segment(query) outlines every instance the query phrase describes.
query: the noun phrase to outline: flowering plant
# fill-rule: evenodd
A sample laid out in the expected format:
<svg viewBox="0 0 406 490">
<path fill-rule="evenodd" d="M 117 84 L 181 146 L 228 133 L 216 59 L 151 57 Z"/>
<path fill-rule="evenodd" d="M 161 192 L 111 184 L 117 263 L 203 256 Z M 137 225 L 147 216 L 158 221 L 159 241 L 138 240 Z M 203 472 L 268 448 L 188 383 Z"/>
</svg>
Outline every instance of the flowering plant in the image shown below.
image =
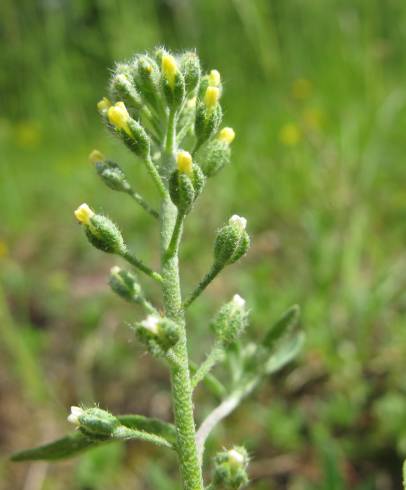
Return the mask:
<svg viewBox="0 0 406 490">
<path fill-rule="evenodd" d="M 156 209 L 134 190 L 121 167 L 96 150 L 89 156 L 102 180 L 111 190 L 127 194 L 159 223 L 161 242 L 161 262 L 159 272 L 148 266 L 129 249 L 118 227 L 108 218 L 94 211 L 86 204 L 80 205 L 74 213 L 90 243 L 99 250 L 122 257 L 132 267 L 142 272 L 162 288 L 163 308 L 154 306 L 145 296 L 134 272 L 117 266 L 112 268 L 109 281 L 112 290 L 124 300 L 138 305 L 145 310 L 146 318 L 133 325 L 134 333 L 150 354 L 167 364 L 170 374 L 174 419 L 173 424 L 140 415 L 114 415 L 98 407 L 72 407 L 68 420 L 78 428 L 73 433 L 50 444 L 20 452 L 12 457 L 17 461 L 39 459 L 55 460 L 68 457 L 108 442 L 142 439 L 177 453 L 184 490 L 238 489 L 247 484 L 248 455 L 245 449 L 237 446 L 217 454 L 210 483 L 204 484 L 203 461 L 206 440 L 216 425 L 233 411 L 258 385 L 266 376 L 279 370 L 297 354 L 303 342 L 303 334 L 297 326 L 299 313 L 298 306 L 293 306 L 267 330 L 262 340 L 257 343 L 241 343 L 240 338 L 248 327 L 249 311 L 243 298 L 237 294 L 222 306 L 210 323 L 214 341 L 212 349 L 200 365 L 193 364 L 188 353 L 188 343 L 191 336 L 186 324 L 186 311 L 222 270 L 242 258 L 248 251 L 250 243 L 246 218 L 234 215 L 218 230 L 214 242 L 212 266 L 193 290 L 183 299 L 181 289 L 178 256 L 184 225 L 207 181 L 229 165 L 231 153 L 230 146 L 235 136 L 233 129 L 222 126 L 222 111 L 220 101 L 223 90 L 220 73 L 215 69 L 204 75 L 196 52 L 187 52 L 177 55 L 160 48 L 150 55 L 137 55 L 130 62 L 117 64 L 112 75 L 108 98 L 104 97 L 97 105 L 101 118 L 108 128 L 143 164 L 153 181 L 160 199 L 160 206 Z M 196 429 L 193 392 L 201 381 L 219 400 L 219 404 Z M 216 366 L 225 368 L 219 377 L 211 372 Z"/>
</svg>

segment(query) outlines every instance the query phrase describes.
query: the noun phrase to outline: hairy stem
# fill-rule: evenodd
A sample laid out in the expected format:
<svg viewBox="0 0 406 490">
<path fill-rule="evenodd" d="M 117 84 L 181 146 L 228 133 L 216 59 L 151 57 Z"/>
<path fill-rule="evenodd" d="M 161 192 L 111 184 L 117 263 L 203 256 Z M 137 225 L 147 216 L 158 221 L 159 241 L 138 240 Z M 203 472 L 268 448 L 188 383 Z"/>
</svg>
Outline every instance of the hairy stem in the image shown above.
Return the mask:
<svg viewBox="0 0 406 490">
<path fill-rule="evenodd" d="M 141 260 L 137 258 L 128 251 L 127 251 L 121 255 L 126 260 L 131 264 L 155 280 L 159 282 L 162 282 L 162 276 L 158 273 L 154 271 L 144 264 Z"/>
<path fill-rule="evenodd" d="M 192 392 L 189 368 L 184 312 L 182 306 L 178 262 L 178 251 L 176 246 L 174 255 L 170 257 L 166 253 L 174 230 L 177 209 L 167 196 L 163 201 L 161 213 L 161 271 L 163 280 L 162 284 L 166 316 L 177 322 L 181 331 L 180 339 L 174 348 L 174 353 L 179 361 L 178 365 L 170 364 L 174 416 L 177 433 L 177 448 L 181 473 L 185 490 L 203 490 L 203 483 L 201 465 L 198 457 L 195 437 L 196 433 L 193 410 Z"/>
<path fill-rule="evenodd" d="M 127 193 L 146 211 L 155 218 L 159 220 L 159 214 L 156 210 L 149 206 L 149 205 L 140 194 L 130 189 Z"/>
<path fill-rule="evenodd" d="M 116 440 L 132 440 L 132 439 L 145 441 L 146 442 L 150 442 L 159 446 L 174 449 L 173 445 L 163 437 L 161 436 L 143 431 L 132 429 L 121 425 L 116 428 L 112 433 L 111 437 Z"/>
<path fill-rule="evenodd" d="M 219 273 L 223 268 L 223 266 L 218 264 L 214 263 L 211 269 L 201 281 L 190 295 L 183 305 L 185 309 L 197 298 Z"/>
<path fill-rule="evenodd" d="M 177 215 L 171 239 L 166 253 L 167 255 L 167 259 L 169 259 L 175 255 L 176 254 L 179 247 L 179 244 L 182 232 L 184 216 L 178 212 L 177 211 Z"/>
<path fill-rule="evenodd" d="M 259 382 L 260 378 L 259 377 L 255 377 L 241 388 L 236 390 L 232 393 L 212 411 L 202 423 L 196 435 L 196 440 L 198 451 L 200 461 L 203 456 L 206 441 L 209 435 L 219 422 L 220 422 L 236 409 L 244 398 L 248 396 L 255 388 Z"/>
<path fill-rule="evenodd" d="M 217 363 L 223 359 L 224 355 L 224 350 L 221 342 L 216 342 L 212 349 L 203 362 L 199 367 L 193 376 L 191 382 L 193 388 L 195 388 L 201 380 L 202 381 L 207 376 L 210 371 Z"/>
</svg>

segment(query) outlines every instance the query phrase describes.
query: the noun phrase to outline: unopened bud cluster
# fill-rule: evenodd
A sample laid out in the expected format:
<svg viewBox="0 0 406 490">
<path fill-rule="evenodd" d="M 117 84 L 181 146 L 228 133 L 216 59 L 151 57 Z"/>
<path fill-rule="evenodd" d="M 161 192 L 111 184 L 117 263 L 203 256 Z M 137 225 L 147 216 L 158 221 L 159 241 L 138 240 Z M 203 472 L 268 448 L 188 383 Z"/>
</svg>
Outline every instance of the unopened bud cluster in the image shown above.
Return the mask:
<svg viewBox="0 0 406 490">
<path fill-rule="evenodd" d="M 229 220 L 227 224 L 218 231 L 215 241 L 214 250 L 215 263 L 223 267 L 226 265 L 232 264 L 246 254 L 250 245 L 250 241 L 248 233 L 246 231 L 246 219 L 237 215 L 233 215 Z"/>
<path fill-rule="evenodd" d="M 136 334 L 140 341 L 145 344 L 151 354 L 157 357 L 161 357 L 163 355 L 179 341 L 179 326 L 173 321 L 165 317 L 158 316 L 158 314 L 152 314 L 147 316 L 144 320 L 137 324 L 135 328 Z"/>
<path fill-rule="evenodd" d="M 115 265 L 110 272 L 109 284 L 112 290 L 118 295 L 127 301 L 136 303 L 140 302 L 143 298 L 142 290 L 137 280 L 137 277 L 132 273 L 121 268 Z"/>
<path fill-rule="evenodd" d="M 114 431 L 120 424 L 119 420 L 114 416 L 108 412 L 97 407 L 85 409 L 76 406 L 72 406 L 71 411 L 67 419 L 71 423 L 75 425 L 86 435 L 92 438 L 99 439 L 97 438 L 104 439 L 111 436 Z"/>
<path fill-rule="evenodd" d="M 216 488 L 227 490 L 238 490 L 245 486 L 248 482 L 247 469 L 249 460 L 247 452 L 244 447 L 234 447 L 233 449 L 219 453 L 215 456 L 215 465 L 213 483 Z"/>
<path fill-rule="evenodd" d="M 225 347 L 227 347 L 236 341 L 242 334 L 247 326 L 248 318 L 248 312 L 245 304 L 245 300 L 237 294 L 221 308 L 211 323 L 211 327 L 214 331 L 217 337 Z"/>
</svg>

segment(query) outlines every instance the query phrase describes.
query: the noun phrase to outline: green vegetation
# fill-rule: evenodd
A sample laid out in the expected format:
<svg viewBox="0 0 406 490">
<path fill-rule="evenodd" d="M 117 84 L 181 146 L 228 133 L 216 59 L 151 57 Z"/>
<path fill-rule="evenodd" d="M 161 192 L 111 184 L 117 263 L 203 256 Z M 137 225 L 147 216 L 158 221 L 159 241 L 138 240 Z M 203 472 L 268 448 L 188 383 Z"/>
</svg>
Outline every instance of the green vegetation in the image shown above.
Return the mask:
<svg viewBox="0 0 406 490">
<path fill-rule="evenodd" d="M 190 311 L 196 337 L 191 347 L 193 359 L 202 361 L 209 349 L 206 319 L 237 287 L 252 308 L 250 334 L 261 339 L 265 327 L 292 303 L 300 303 L 307 341 L 297 361 L 243 404 L 208 444 L 208 453 L 213 456 L 221 445 L 244 444 L 253 460 L 250 472 L 253 489 L 401 488 L 401 464 L 406 452 L 406 409 L 404 368 L 406 332 L 404 326 L 406 261 L 404 251 L 406 224 L 404 217 L 405 77 L 406 6 L 400 1 L 287 1 L 105 2 L 5 2 L 0 6 L 2 48 L 0 82 L 1 93 L 0 144 L 2 149 L 1 176 L 1 372 L 0 383 L 2 435 L 1 452 L 6 455 L 37 442 L 48 442 L 67 433 L 66 408 L 80 400 L 88 405 L 96 402 L 115 413 L 135 412 L 170 420 L 169 387 L 165 370 L 138 353 L 142 352 L 125 323 L 134 320 L 132 310 L 110 296 L 105 279 L 113 263 L 107 255 L 103 262 L 80 236 L 71 212 L 79 202 L 90 201 L 126 229 L 134 247 L 148 264 L 158 264 L 157 250 L 149 245 L 158 241 L 149 215 L 104 190 L 87 163 L 88 150 L 95 147 L 122 163 L 135 187 L 153 201 L 154 191 L 147 177 L 130 164 L 130 156 L 101 130 L 95 108 L 114 62 L 161 43 L 175 49 L 196 48 L 205 67 L 218 69 L 225 76 L 224 113 L 236 131 L 232 164 L 217 180 L 211 180 L 186 228 L 181 264 L 189 264 L 183 281 L 191 288 L 210 266 L 212 248 L 202 246 L 226 218 L 235 212 L 248 218 L 253 246 L 243 264 L 227 268 Z M 33 467 L 0 462 L 1 488 L 22 488 L 27 477 L 39 482 L 37 488 L 64 489 L 144 488 L 177 489 L 175 458 L 145 444 L 131 443 L 125 448 L 105 445 L 68 464 Z M 213 406 L 199 390 L 196 401 L 208 413 Z M 150 463 L 159 454 L 162 466 Z M 154 300 L 154 288 L 146 292 Z"/>
</svg>

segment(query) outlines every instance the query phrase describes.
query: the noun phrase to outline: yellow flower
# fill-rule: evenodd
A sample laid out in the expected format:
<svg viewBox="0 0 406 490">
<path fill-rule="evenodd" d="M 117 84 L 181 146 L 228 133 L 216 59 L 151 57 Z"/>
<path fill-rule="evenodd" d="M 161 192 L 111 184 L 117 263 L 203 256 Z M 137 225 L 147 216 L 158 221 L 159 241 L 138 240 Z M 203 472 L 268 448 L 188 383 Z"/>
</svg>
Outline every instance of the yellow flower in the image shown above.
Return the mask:
<svg viewBox="0 0 406 490">
<path fill-rule="evenodd" d="M 293 123 L 286 123 L 281 129 L 279 135 L 280 140 L 284 145 L 289 146 L 294 146 L 298 144 L 301 139 L 301 133 L 299 128 Z"/>
<path fill-rule="evenodd" d="M 104 97 L 97 103 L 97 109 L 98 109 L 100 113 L 105 114 L 112 104 L 110 100 L 108 98 Z"/>
<path fill-rule="evenodd" d="M 74 212 L 74 214 L 77 220 L 82 224 L 90 225 L 90 220 L 95 213 L 93 212 L 89 206 L 86 203 L 82 203 Z"/>
<path fill-rule="evenodd" d="M 37 147 L 41 141 L 41 131 L 39 126 L 33 121 L 24 121 L 17 124 L 16 129 L 16 134 L 17 144 L 21 147 L 29 149 Z"/>
<path fill-rule="evenodd" d="M 204 102 L 208 110 L 212 110 L 217 104 L 219 100 L 220 96 L 220 91 L 218 87 L 214 87 L 210 86 L 206 89 L 206 92 L 204 98 Z"/>
<path fill-rule="evenodd" d="M 162 57 L 162 71 L 164 75 L 168 82 L 169 86 L 173 89 L 175 81 L 176 74 L 178 70 L 176 61 L 174 57 L 172 55 L 168 54 L 164 54 Z"/>
<path fill-rule="evenodd" d="M 312 84 L 309 80 L 305 79 L 298 79 L 293 82 L 292 87 L 292 94 L 294 98 L 299 99 L 304 99 L 310 96 L 310 95 L 312 91 Z"/>
<path fill-rule="evenodd" d="M 217 87 L 220 85 L 221 81 L 221 76 L 218 70 L 212 69 L 214 70 L 211 70 L 208 78 L 209 86 L 212 86 Z"/>
<path fill-rule="evenodd" d="M 95 163 L 100 162 L 105 160 L 105 157 L 99 150 L 95 149 L 89 154 L 89 160 L 91 163 Z"/>
<path fill-rule="evenodd" d="M 109 107 L 107 114 L 108 119 L 110 123 L 118 129 L 122 129 L 131 137 L 131 132 L 129 128 L 128 123 L 130 117 L 124 102 L 120 101 L 113 106 Z"/>
<path fill-rule="evenodd" d="M 177 157 L 176 159 L 179 172 L 188 174 L 189 176 L 192 172 L 192 164 L 193 166 L 192 158 L 189 152 L 182 150 L 181 150 L 177 153 Z"/>
<path fill-rule="evenodd" d="M 235 137 L 235 133 L 233 129 L 229 127 L 225 127 L 220 130 L 220 131 L 217 137 L 218 139 L 219 140 L 224 142 L 227 144 L 231 144 L 233 141 Z"/>
<path fill-rule="evenodd" d="M 7 244 L 4 240 L 0 240 L 0 258 L 2 258 L 7 257 L 9 253 L 9 249 Z"/>
</svg>

